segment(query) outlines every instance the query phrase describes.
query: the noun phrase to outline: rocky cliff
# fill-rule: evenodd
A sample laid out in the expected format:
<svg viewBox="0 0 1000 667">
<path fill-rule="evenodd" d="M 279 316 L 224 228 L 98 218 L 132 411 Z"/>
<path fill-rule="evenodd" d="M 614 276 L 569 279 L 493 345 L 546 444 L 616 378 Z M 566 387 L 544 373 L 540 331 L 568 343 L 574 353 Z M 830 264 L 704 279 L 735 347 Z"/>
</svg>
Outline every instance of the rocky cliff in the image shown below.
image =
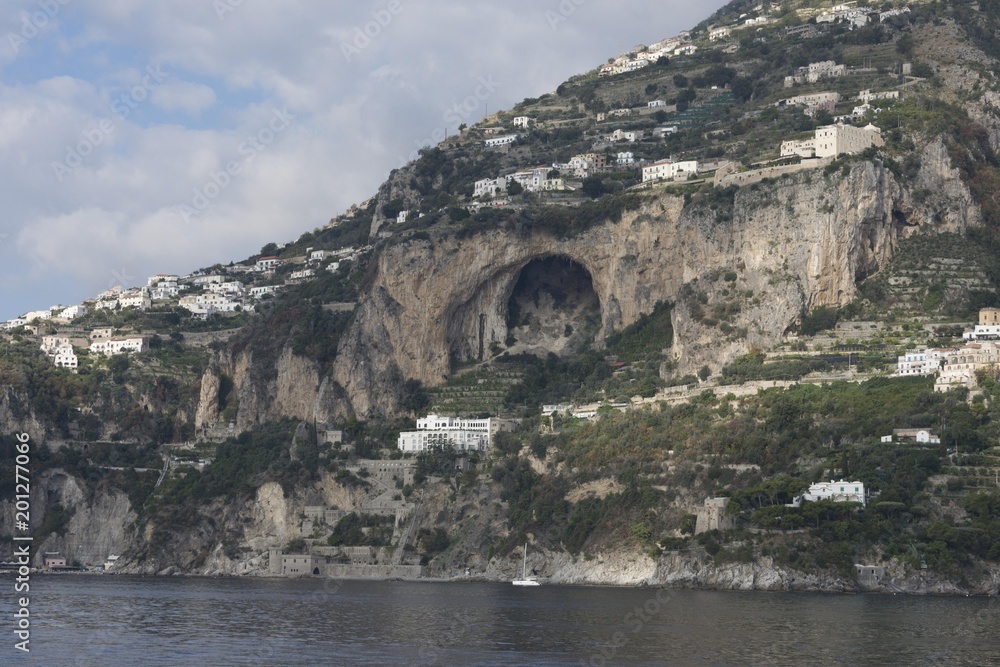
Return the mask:
<svg viewBox="0 0 1000 667">
<path fill-rule="evenodd" d="M 878 161 L 855 162 L 829 170 L 808 171 L 731 192 L 717 192 L 686 204 L 682 197 L 669 194 L 648 195 L 640 208 L 567 239 L 510 225 L 463 239 L 443 231 L 388 245 L 380 257 L 377 278 L 340 348 L 333 380 L 344 389 L 354 411 L 361 416 L 395 411 L 401 379 L 414 378 L 432 386 L 450 374 L 456 363 L 487 358 L 491 349 L 502 348 L 508 335 L 509 299 L 523 269 L 534 261 L 557 255 L 580 265 L 588 273 L 600 303 L 601 326 L 598 340 L 633 323 L 659 301 L 678 301 L 674 316 L 675 350 L 682 372 L 707 364 L 716 369 L 754 344 L 764 348 L 780 340 L 804 313 L 817 306 L 843 306 L 855 296 L 859 280 L 877 271 L 892 255 L 899 240 L 907 235 L 962 231 L 980 222 L 979 212 L 940 140 L 925 147 L 919 175 L 912 187 L 904 188 L 888 167 Z M 720 350 L 718 331 L 693 314 L 691 296 L 709 308 L 722 300 L 720 276 L 733 271 L 727 285 L 745 295 Z M 913 189 L 936 194 L 916 200 Z"/>
</svg>

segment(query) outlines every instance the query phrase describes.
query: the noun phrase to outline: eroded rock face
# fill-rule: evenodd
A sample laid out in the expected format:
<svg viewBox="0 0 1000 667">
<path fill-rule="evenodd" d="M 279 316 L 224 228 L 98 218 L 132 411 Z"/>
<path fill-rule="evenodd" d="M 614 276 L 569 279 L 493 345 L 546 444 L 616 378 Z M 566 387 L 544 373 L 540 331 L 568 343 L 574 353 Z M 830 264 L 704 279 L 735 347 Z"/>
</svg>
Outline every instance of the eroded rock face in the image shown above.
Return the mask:
<svg viewBox="0 0 1000 667">
<path fill-rule="evenodd" d="M 255 364 L 251 350 L 220 352 L 203 378 L 197 425 L 219 423 L 219 376 L 231 377 L 238 406 L 236 429 L 242 432 L 266 421 L 288 417 L 324 422 L 355 415 L 364 418 L 398 413 L 406 380 L 415 379 L 432 386 L 445 380 L 458 362 L 488 359 L 498 351 L 563 352 L 573 346 L 556 335 L 572 336 L 579 328 L 558 323 L 570 313 L 600 312 L 586 336 L 597 342 L 631 324 L 661 301 L 672 301 L 677 373 L 691 373 L 706 365 L 713 371 L 754 346 L 766 349 L 782 339 L 804 314 L 818 306 L 843 306 L 856 296 L 858 281 L 884 267 L 902 238 L 915 234 L 959 232 L 980 223 L 980 211 L 950 161 L 945 145 L 937 139 L 923 146 L 920 170 L 906 189 L 882 162 L 855 162 L 840 168 L 811 170 L 731 191 L 703 193 L 686 206 L 684 198 L 665 194 L 645 200 L 641 208 L 568 239 L 509 224 L 464 239 L 440 229 L 386 246 L 379 256 L 375 281 L 357 308 L 352 326 L 342 337 L 332 373 L 324 374 L 317 363 L 284 348 L 271 370 Z M 536 319 L 511 317 L 511 298 L 519 281 L 545 262 L 561 263 L 591 281 L 577 291 L 594 293 L 600 308 L 588 310 L 581 301 L 559 314 L 556 299 L 542 296 L 534 306 Z M 526 303 L 514 298 L 516 312 Z"/>
<path fill-rule="evenodd" d="M 35 535 L 35 564 L 41 567 L 45 552 L 56 552 L 66 557 L 68 562 L 101 563 L 111 554 L 120 554 L 132 544 L 133 537 L 130 531 L 137 517 L 126 495 L 115 489 L 90 494 L 78 479 L 58 468 L 45 471 L 31 481 L 31 525 Z M 39 534 L 44 518 L 56 506 L 60 506 L 68 519 L 60 529 L 62 533 Z M 16 511 L 14 500 L 0 502 L 0 533 L 14 534 Z"/>
<path fill-rule="evenodd" d="M 913 197 L 900 186 L 890 170 L 878 162 L 859 162 L 829 174 L 817 169 L 738 190 L 732 204 L 684 206 L 683 198 L 665 195 L 646 202 L 641 208 L 571 239 L 558 239 L 544 233 L 502 228 L 464 240 L 441 234 L 388 247 L 380 258 L 376 283 L 343 341 L 333 376 L 359 415 L 394 412 L 401 380 L 412 377 L 432 386 L 446 378 L 455 362 L 481 358 L 506 340 L 510 297 L 524 267 L 536 260 L 558 256 L 581 266 L 590 276 L 601 307 L 600 339 L 631 324 L 662 300 L 678 301 L 674 312 L 675 350 L 682 373 L 709 364 L 714 370 L 754 345 L 766 348 L 781 339 L 801 316 L 817 306 L 843 306 L 856 295 L 858 281 L 883 267 L 902 238 L 915 233 L 960 232 L 979 222 L 979 211 L 949 161 L 943 143 L 927 145 L 916 187 L 942 195 Z M 692 313 L 682 289 L 703 297 L 711 308 L 718 293 L 739 291 L 745 298 L 737 314 L 729 313 L 731 332 L 723 333 Z M 735 273 L 727 285 L 720 285 L 720 275 Z"/>
</svg>

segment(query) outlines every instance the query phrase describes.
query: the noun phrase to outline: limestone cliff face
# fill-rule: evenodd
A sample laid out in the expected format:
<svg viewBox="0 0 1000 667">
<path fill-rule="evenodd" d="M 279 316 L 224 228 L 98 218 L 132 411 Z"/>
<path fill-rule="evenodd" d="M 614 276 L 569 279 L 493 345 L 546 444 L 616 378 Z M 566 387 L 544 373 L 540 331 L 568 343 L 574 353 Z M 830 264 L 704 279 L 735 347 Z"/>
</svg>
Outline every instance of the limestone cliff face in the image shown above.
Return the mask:
<svg viewBox="0 0 1000 667">
<path fill-rule="evenodd" d="M 916 198 L 900 185 L 890 170 L 880 163 L 855 162 L 846 173 L 803 172 L 765 187 L 740 189 L 735 196 L 733 220 L 728 224 L 715 224 L 697 210 L 682 216 L 679 226 L 689 242 L 684 250 L 685 288 L 674 312 L 675 348 L 681 374 L 693 372 L 705 365 L 714 371 L 755 345 L 765 349 L 779 340 L 799 318 L 818 306 L 842 307 L 855 297 L 859 280 L 878 271 L 890 259 L 900 239 L 915 234 L 959 232 L 980 223 L 980 212 L 951 164 L 944 145 L 939 140 L 926 145 L 915 189 L 935 195 Z M 734 303 L 740 310 L 726 323 L 736 331 L 721 331 L 717 319 L 700 313 L 732 312 Z M 743 300 L 731 297 L 742 292 Z M 719 277 L 734 270 L 727 279 Z"/>
<path fill-rule="evenodd" d="M 252 350 L 243 350 L 237 353 L 227 350 L 217 353 L 204 373 L 201 382 L 199 401 L 195 416 L 195 427 L 199 429 L 222 423 L 221 402 L 224 398 L 227 403 L 238 403 L 235 426 L 238 432 L 245 431 L 263 423 L 288 417 L 324 423 L 350 415 L 341 390 L 327 377 L 321 377 L 319 364 L 313 360 L 295 355 L 287 345 L 281 352 L 272 370 L 255 363 Z M 220 397 L 224 376 L 232 382 L 231 396 Z"/>
<path fill-rule="evenodd" d="M 546 234 L 504 228 L 465 240 L 440 234 L 433 238 L 388 246 L 379 261 L 378 278 L 367 300 L 360 306 L 354 326 L 342 340 L 333 379 L 344 388 L 358 415 L 394 412 L 401 378 L 415 378 L 427 384 L 438 383 L 451 372 L 452 362 L 479 358 L 480 352 L 504 341 L 507 334 L 507 304 L 521 270 L 531 261 L 561 255 L 581 265 L 590 275 L 601 304 L 602 337 L 630 324 L 659 301 L 673 297 L 682 284 L 684 267 L 678 260 L 678 237 L 676 223 L 682 213 L 683 199 L 663 196 L 622 217 L 621 221 L 598 226 L 577 237 L 561 240 Z"/>
<path fill-rule="evenodd" d="M 716 368 L 753 345 L 765 347 L 777 341 L 813 306 L 842 306 L 855 296 L 858 280 L 878 270 L 892 255 L 900 238 L 917 233 L 959 232 L 979 222 L 979 211 L 951 164 L 942 142 L 928 143 L 915 187 L 923 193 L 916 199 L 881 162 L 858 162 L 829 174 L 816 169 L 738 190 L 732 204 L 685 203 L 680 197 L 664 195 L 647 199 L 640 209 L 570 239 L 506 227 L 461 240 L 445 233 L 388 246 L 380 257 L 377 278 L 350 331 L 342 339 L 333 380 L 344 389 L 354 411 L 361 416 L 395 411 L 402 379 L 415 378 L 433 386 L 449 374 L 454 362 L 481 359 L 492 344 L 502 344 L 507 334 L 508 301 L 521 270 L 533 260 L 562 255 L 588 271 L 601 304 L 601 338 L 632 323 L 661 300 L 680 301 L 674 315 L 675 349 L 682 372 L 707 364 Z M 736 281 L 726 287 L 740 290 L 745 301 L 730 324 L 736 331 L 721 335 L 692 315 L 684 289 L 711 308 L 721 290 L 719 274 L 736 271 Z"/>
<path fill-rule="evenodd" d="M 120 554 L 133 544 L 136 515 L 126 495 L 116 490 L 89 493 L 80 481 L 60 469 L 51 469 L 32 479 L 31 502 L 31 525 L 35 534 L 36 564 L 40 566 L 44 552 L 58 552 L 70 561 L 76 560 L 87 563 L 102 563 L 110 554 Z M 55 533 L 45 535 L 37 534 L 46 514 L 55 504 L 72 513 L 62 535 Z M 15 534 L 15 509 L 13 501 L 1 501 L 0 506 L 0 534 Z"/>
<path fill-rule="evenodd" d="M 46 427 L 35 415 L 28 397 L 24 391 L 18 390 L 11 386 L 2 386 L 0 390 L 0 422 L 7 433 L 27 433 L 35 443 L 43 441 L 46 433 Z"/>
<path fill-rule="evenodd" d="M 258 487 L 252 497 L 240 502 L 217 499 L 210 502 L 180 531 L 170 531 L 169 540 L 158 539 L 159 524 L 156 516 L 150 520 L 141 536 L 131 541 L 121 560 L 121 571 L 134 573 L 155 574 L 180 572 L 196 574 L 262 574 L 268 570 L 268 549 L 283 548 L 290 540 L 308 536 L 301 532 L 303 514 L 306 505 L 319 505 L 350 510 L 360 507 L 366 496 L 362 491 L 341 486 L 331 474 L 323 473 L 315 483 L 287 492 L 279 483 L 271 482 Z"/>
</svg>

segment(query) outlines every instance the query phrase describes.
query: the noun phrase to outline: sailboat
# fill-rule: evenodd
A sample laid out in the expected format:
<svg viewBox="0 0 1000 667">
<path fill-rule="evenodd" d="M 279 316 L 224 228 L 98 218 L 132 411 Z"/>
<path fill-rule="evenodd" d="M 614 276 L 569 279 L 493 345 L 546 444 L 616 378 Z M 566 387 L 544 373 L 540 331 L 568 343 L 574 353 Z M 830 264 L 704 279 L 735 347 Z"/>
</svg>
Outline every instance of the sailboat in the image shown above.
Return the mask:
<svg viewBox="0 0 1000 667">
<path fill-rule="evenodd" d="M 525 543 L 524 552 L 522 563 L 522 578 L 514 579 L 512 583 L 516 586 L 539 586 L 540 584 L 534 575 L 530 576 L 527 576 L 526 571 L 526 565 L 527 543 Z"/>
</svg>

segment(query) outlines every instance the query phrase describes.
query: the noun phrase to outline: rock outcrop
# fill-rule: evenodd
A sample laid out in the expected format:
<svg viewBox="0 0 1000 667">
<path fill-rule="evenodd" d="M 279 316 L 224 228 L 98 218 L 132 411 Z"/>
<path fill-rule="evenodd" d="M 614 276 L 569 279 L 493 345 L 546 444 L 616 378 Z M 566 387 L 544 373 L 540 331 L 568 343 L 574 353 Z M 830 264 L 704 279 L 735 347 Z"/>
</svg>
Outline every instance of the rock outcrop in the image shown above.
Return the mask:
<svg viewBox="0 0 1000 667">
<path fill-rule="evenodd" d="M 579 264 L 589 273 L 601 307 L 600 339 L 631 324 L 661 301 L 681 301 L 674 313 L 675 349 L 682 373 L 708 363 L 715 369 L 754 345 L 766 347 L 780 340 L 801 316 L 817 306 L 843 306 L 855 296 L 857 282 L 885 265 L 902 237 L 919 233 L 959 232 L 979 223 L 979 212 L 939 141 L 927 145 L 916 187 L 938 195 L 914 197 L 881 162 L 862 161 L 828 170 L 807 171 L 737 190 L 733 199 L 720 190 L 686 206 L 682 198 L 665 194 L 646 198 L 641 208 L 567 239 L 510 225 L 462 239 L 442 231 L 387 246 L 379 259 L 378 275 L 351 328 L 341 342 L 333 380 L 344 389 L 354 411 L 363 416 L 396 411 L 402 379 L 414 378 L 433 386 L 449 375 L 455 363 L 481 359 L 492 346 L 503 346 L 508 333 L 508 302 L 522 269 L 535 260 L 557 256 Z M 711 306 L 720 274 L 736 271 L 733 286 L 748 296 L 730 325 L 733 330 L 721 336 L 685 305 L 684 288 Z"/>
</svg>

